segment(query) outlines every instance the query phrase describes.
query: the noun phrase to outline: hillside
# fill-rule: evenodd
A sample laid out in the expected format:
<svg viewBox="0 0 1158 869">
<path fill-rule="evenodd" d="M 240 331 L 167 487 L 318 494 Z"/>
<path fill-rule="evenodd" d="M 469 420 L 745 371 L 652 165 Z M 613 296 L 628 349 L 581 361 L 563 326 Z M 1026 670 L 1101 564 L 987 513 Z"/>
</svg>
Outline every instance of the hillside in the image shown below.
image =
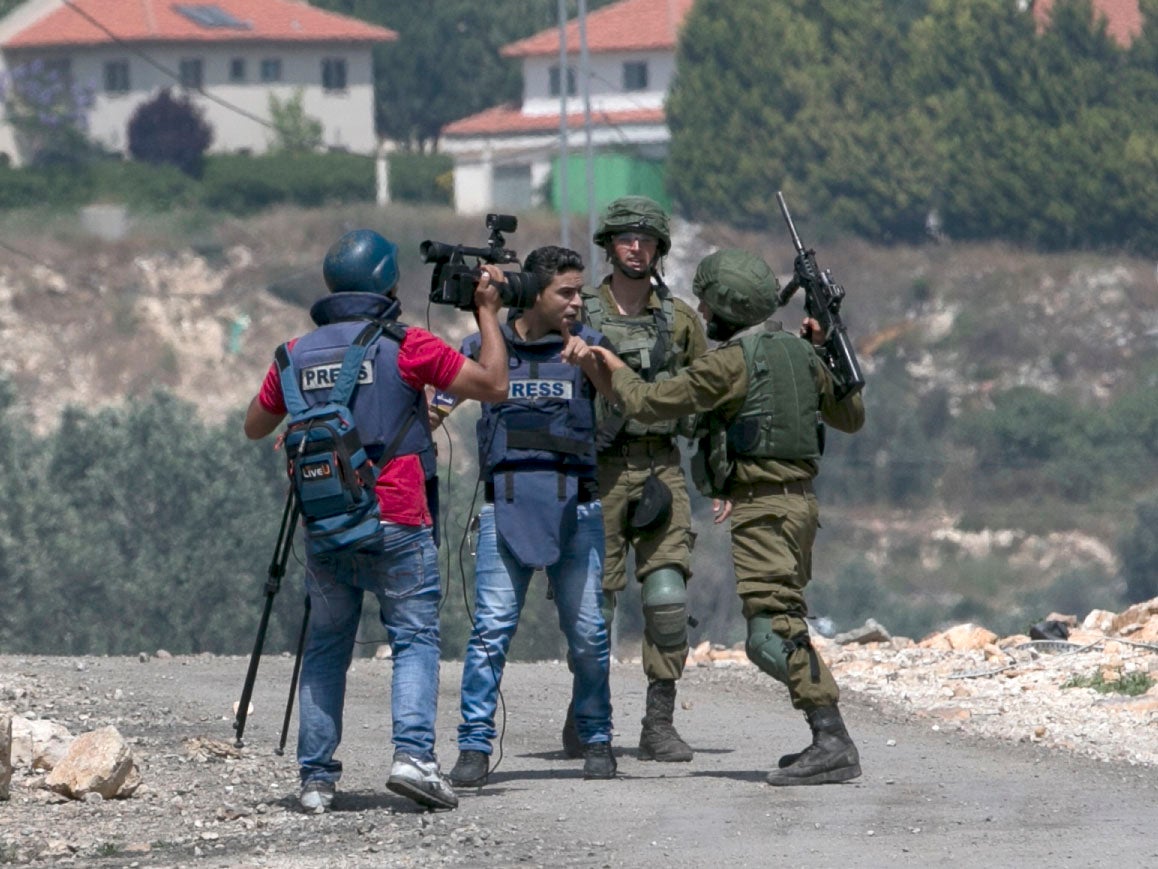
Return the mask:
<svg viewBox="0 0 1158 869">
<path fill-rule="evenodd" d="M 1024 627 L 1030 592 L 1045 594 L 1064 572 L 1087 566 L 1109 581 L 1117 576 L 1116 540 L 1132 517 L 1132 499 L 1154 486 L 1152 465 L 1126 469 L 1127 482 L 1074 508 L 1056 483 L 1042 484 L 1019 467 L 978 469 L 961 437 L 962 424 L 992 408 L 992 397 L 1020 385 L 1078 402 L 1094 415 L 1153 371 L 1158 330 L 1158 284 L 1153 263 L 1092 252 L 1045 256 L 995 244 L 878 248 L 854 241 L 820 243 L 801 220 L 800 231 L 848 292 L 844 314 L 868 377 L 869 426 L 850 444 L 869 444 L 868 456 L 836 441 L 821 477 L 826 522 L 818 550 L 819 602 L 848 620 L 870 613 L 888 622 L 887 601 L 875 592 L 922 600 L 923 614 L 895 625 L 902 632 L 931 627 L 964 600 L 980 601 L 1019 623 L 992 626 L 996 631 Z M 243 408 L 257 386 L 278 342 L 309 327 L 305 304 L 321 292 L 320 263 L 329 242 L 349 227 L 372 225 L 398 241 L 402 249 L 404 318 L 456 340 L 473 325 L 468 314 L 425 305 L 430 270 L 418 262 L 417 245 L 424 238 L 480 244 L 486 236 L 482 223 L 433 210 L 364 208 L 339 211 L 279 211 L 243 221 L 179 215 L 132 222 L 128 235 L 112 242 L 85 230 L 79 220 L 7 219 L 0 230 L 0 336 L 5 346 L 2 370 L 16 388 L 16 409 L 47 433 L 69 404 L 94 407 L 166 389 L 197 406 L 214 423 Z M 782 226 L 766 237 L 678 224 L 667 281 L 686 297 L 695 263 L 714 246 L 744 246 L 762 253 L 784 278 L 791 270 L 791 247 Z M 732 595 L 720 593 L 723 536 L 707 531 L 700 535 L 693 600 L 703 635 L 732 642 L 736 624 Z M 873 441 L 873 430 L 894 432 L 899 417 L 940 415 L 936 468 L 901 443 Z M 871 468 L 903 460 L 936 485 L 900 503 L 874 488 Z M 552 219 L 530 215 L 507 243 L 524 253 L 559 236 Z M 468 427 L 460 422 L 455 460 L 469 465 Z M 1038 601 L 1044 612 L 1102 605 L 1085 599 L 1070 606 Z M 802 315 L 798 297 L 783 317 L 792 326 Z M 868 491 L 845 492 L 841 482 L 863 480 Z M 585 232 L 577 225 L 571 236 L 586 255 Z M 843 599 L 850 583 L 859 589 L 856 602 Z M 954 611 L 954 617 L 985 616 L 984 611 Z"/>
</svg>

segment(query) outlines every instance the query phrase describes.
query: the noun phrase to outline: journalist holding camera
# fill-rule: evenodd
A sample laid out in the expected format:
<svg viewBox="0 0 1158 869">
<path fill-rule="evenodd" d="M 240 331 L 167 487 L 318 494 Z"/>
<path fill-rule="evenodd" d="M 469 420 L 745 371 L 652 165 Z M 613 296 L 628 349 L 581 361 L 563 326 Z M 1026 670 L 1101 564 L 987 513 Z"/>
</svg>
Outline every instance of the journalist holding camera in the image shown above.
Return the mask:
<svg viewBox="0 0 1158 869">
<path fill-rule="evenodd" d="M 534 250 L 525 260 L 522 273 L 502 272 L 495 261 L 514 261 L 492 249 L 474 277 L 461 269 L 435 280 L 432 290 L 446 302 L 466 299 L 461 282 L 492 278 L 501 296 L 522 308 L 501 328 L 510 361 L 508 394 L 501 400 L 484 399 L 477 429 L 478 459 L 487 501 L 480 512 L 476 558 L 474 626 L 465 653 L 461 691 L 461 722 L 458 729 L 459 757 L 449 776 L 456 787 L 484 786 L 489 776 L 499 683 L 535 569 L 545 569 L 567 643 L 573 671 L 573 714 L 587 780 L 614 778 L 617 765 L 611 749 L 610 653 L 608 634 L 600 611 L 604 533 L 596 472 L 594 387 L 586 373 L 561 361 L 568 348 L 606 344 L 601 334 L 580 323 L 584 265 L 577 252 L 550 245 Z M 446 416 L 458 402 L 440 393 L 432 404 L 435 414 Z M 470 357 L 479 351 L 481 336 L 473 334 L 464 341 L 463 352 Z"/>
<path fill-rule="evenodd" d="M 298 755 L 302 809 L 320 813 L 330 809 L 343 764 L 334 757 L 341 738 L 346 673 L 351 661 L 365 591 L 376 595 L 393 654 L 392 690 L 393 760 L 387 788 L 431 809 L 452 809 L 459 803 L 435 756 L 435 724 L 438 694 L 440 581 L 428 492 L 435 475 L 434 451 L 427 420 L 426 385 L 458 398 L 501 403 L 508 395 L 507 346 L 497 317 L 502 302 L 488 271 L 470 282 L 470 305 L 476 312 L 479 334 L 469 359 L 429 332 L 399 322 L 397 247 L 375 231 L 363 229 L 344 234 L 327 252 L 322 271 L 329 293 L 309 310 L 317 329 L 281 346 L 247 412 L 243 429 L 251 440 L 269 436 L 289 414 L 286 439 L 294 517 L 301 514 L 306 534 L 307 630 L 301 655 Z"/>
</svg>

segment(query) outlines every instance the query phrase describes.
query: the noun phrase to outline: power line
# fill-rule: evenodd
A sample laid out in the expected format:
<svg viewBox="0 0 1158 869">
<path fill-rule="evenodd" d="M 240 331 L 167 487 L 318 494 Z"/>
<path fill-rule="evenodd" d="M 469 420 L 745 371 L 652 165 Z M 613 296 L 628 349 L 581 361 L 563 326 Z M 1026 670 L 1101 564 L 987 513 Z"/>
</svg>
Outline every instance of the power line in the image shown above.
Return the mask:
<svg viewBox="0 0 1158 869">
<path fill-rule="evenodd" d="M 161 72 L 171 78 L 187 90 L 195 91 L 207 99 L 220 105 L 269 129 L 274 129 L 274 125 L 269 121 L 253 114 L 247 110 L 206 91 L 203 86 L 191 86 L 184 83 L 179 73 L 173 71 L 130 42 L 120 37 L 92 15 L 76 6 L 72 0 L 63 0 L 65 5 L 104 33 L 117 44 L 136 55 Z"/>
</svg>

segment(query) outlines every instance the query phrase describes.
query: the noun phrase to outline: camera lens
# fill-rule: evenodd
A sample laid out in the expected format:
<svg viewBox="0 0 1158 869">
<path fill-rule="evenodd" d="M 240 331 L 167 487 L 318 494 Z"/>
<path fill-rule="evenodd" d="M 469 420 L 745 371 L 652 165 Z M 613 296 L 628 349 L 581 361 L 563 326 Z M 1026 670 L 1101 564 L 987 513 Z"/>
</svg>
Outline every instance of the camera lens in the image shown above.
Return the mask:
<svg viewBox="0 0 1158 869">
<path fill-rule="evenodd" d="M 508 307 L 524 309 L 532 307 L 541 289 L 539 282 L 534 274 L 523 272 L 508 272 L 506 276 L 507 282 L 505 287 L 500 286 L 502 302 Z"/>
</svg>

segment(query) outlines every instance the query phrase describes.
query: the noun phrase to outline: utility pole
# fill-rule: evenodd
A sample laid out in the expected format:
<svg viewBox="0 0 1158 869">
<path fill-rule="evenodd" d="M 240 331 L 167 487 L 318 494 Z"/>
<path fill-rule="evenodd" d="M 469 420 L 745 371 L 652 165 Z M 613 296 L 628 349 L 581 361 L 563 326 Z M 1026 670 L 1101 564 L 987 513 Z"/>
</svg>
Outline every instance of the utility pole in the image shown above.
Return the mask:
<svg viewBox="0 0 1158 869">
<path fill-rule="evenodd" d="M 567 109 L 570 79 L 568 61 L 566 30 L 567 18 L 566 0 L 558 0 L 559 48 L 560 121 L 559 183 L 561 246 L 570 249 L 570 208 L 568 184 L 569 167 L 568 148 L 568 126 Z"/>
<path fill-rule="evenodd" d="M 580 50 L 580 75 L 582 83 L 582 95 L 584 111 L 585 151 L 589 248 L 588 268 L 590 274 L 594 274 L 598 251 L 593 239 L 596 228 L 596 216 L 594 186 L 594 165 L 590 95 L 590 62 L 586 32 L 587 0 L 578 0 L 578 15 Z"/>
</svg>

